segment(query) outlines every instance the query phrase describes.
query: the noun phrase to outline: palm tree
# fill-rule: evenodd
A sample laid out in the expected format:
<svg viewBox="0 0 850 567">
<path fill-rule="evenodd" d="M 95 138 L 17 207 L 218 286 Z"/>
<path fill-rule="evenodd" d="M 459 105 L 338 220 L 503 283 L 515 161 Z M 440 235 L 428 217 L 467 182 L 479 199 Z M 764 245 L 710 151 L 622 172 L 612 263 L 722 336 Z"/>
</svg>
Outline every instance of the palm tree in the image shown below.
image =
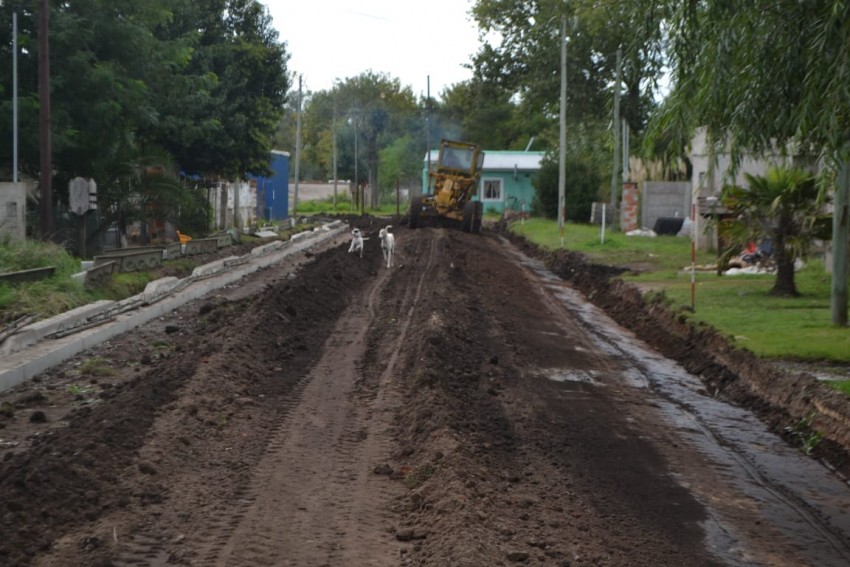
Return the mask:
<svg viewBox="0 0 850 567">
<path fill-rule="evenodd" d="M 817 216 L 825 201 L 825 194 L 815 177 L 801 169 L 790 167 L 771 167 L 764 176 L 745 174 L 749 187 L 727 186 L 720 195 L 725 205 L 736 217 L 725 225 L 730 238 L 737 244 L 743 244 L 749 241 L 771 240 L 776 267 L 776 278 L 770 294 L 781 296 L 799 296 L 795 281 L 795 261 L 806 256 L 815 235 Z"/>
</svg>

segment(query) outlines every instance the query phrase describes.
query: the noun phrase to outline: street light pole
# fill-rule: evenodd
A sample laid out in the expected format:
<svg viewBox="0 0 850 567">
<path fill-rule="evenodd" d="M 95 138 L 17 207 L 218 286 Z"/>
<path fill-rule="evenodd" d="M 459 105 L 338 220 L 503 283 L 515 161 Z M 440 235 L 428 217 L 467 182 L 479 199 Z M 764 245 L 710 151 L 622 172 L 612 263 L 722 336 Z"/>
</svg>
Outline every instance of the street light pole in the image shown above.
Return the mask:
<svg viewBox="0 0 850 567">
<path fill-rule="evenodd" d="M 12 180 L 14 184 L 18 184 L 18 165 L 19 161 L 18 152 L 18 46 L 17 37 L 18 33 L 17 22 L 17 12 L 15 9 L 12 14 L 12 32 L 13 36 L 12 40 L 13 50 L 13 90 L 12 94 L 13 106 L 13 152 L 12 175 Z"/>
<path fill-rule="evenodd" d="M 50 93 L 49 43 L 48 39 L 49 21 L 49 0 L 41 0 L 39 7 L 38 27 L 39 61 L 39 99 L 40 103 L 39 118 L 40 156 L 40 182 L 42 234 L 42 240 L 50 241 L 53 232 L 52 187 L 52 161 Z"/>
<path fill-rule="evenodd" d="M 337 111 L 336 96 L 334 93 L 333 106 L 333 119 L 332 124 L 333 146 L 333 209 L 335 213 L 337 209 L 338 178 L 337 157 L 337 141 L 336 118 Z"/>
<path fill-rule="evenodd" d="M 299 74 L 299 85 L 297 101 L 296 122 L 296 153 L 295 160 L 294 183 L 294 195 L 292 216 L 297 218 L 298 196 L 299 190 L 301 139 L 301 130 L 302 82 L 302 78 Z"/>
<path fill-rule="evenodd" d="M 616 76 L 614 88 L 614 104 L 612 124 L 614 133 L 613 156 L 613 165 L 612 172 L 610 204 L 613 215 L 613 222 L 614 228 L 618 228 L 618 217 L 617 212 L 619 203 L 620 165 L 621 158 L 620 153 L 621 136 L 620 93 L 622 69 L 622 49 L 618 48 L 616 55 Z"/>
</svg>

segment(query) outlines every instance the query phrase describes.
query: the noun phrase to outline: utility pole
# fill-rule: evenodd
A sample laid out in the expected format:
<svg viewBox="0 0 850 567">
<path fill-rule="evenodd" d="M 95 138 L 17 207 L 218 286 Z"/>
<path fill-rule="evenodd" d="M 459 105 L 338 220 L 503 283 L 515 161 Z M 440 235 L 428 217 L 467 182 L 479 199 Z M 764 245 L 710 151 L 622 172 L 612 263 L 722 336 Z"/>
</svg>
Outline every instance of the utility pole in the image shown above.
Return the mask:
<svg viewBox="0 0 850 567">
<path fill-rule="evenodd" d="M 355 206 L 360 203 L 361 196 L 358 173 L 358 144 L 359 132 L 358 128 L 359 118 L 359 105 L 356 109 L 354 117 L 354 131 L 355 135 L 354 140 L 354 170 L 355 202 Z"/>
<path fill-rule="evenodd" d="M 431 149 L 430 132 L 431 128 L 430 119 L 431 121 L 430 112 L 431 108 L 430 89 L 430 76 L 428 74 L 426 84 L 426 145 L 427 167 L 426 181 L 427 185 L 427 191 L 424 186 L 422 193 L 426 194 L 430 192 L 431 155 Z"/>
<path fill-rule="evenodd" d="M 848 322 L 848 240 L 850 240 L 850 163 L 846 155 L 840 166 L 837 178 L 837 184 L 834 194 L 834 203 L 832 229 L 832 271 L 831 294 L 831 322 L 837 326 L 846 326 Z"/>
<path fill-rule="evenodd" d="M 559 111 L 560 133 L 558 197 L 558 224 L 562 248 L 564 243 L 565 205 L 566 163 L 566 115 L 567 93 L 567 38 L 566 33 L 567 19 L 566 12 L 563 13 L 561 25 L 561 54 L 560 98 Z"/>
<path fill-rule="evenodd" d="M 336 212 L 337 206 L 337 186 L 338 182 L 337 161 L 336 116 L 337 110 L 336 102 L 336 98 L 334 95 L 333 106 L 332 134 L 333 158 L 332 156 L 333 166 L 333 206 L 334 212 Z"/>
<path fill-rule="evenodd" d="M 13 104 L 13 148 L 12 179 L 13 183 L 17 185 L 18 179 L 18 79 L 18 48 L 17 37 L 18 33 L 17 28 L 17 12 L 13 9 L 12 18 L 13 72 L 13 90 L 12 94 Z"/>
<path fill-rule="evenodd" d="M 53 235 L 52 184 L 52 163 L 50 91 L 49 43 L 48 39 L 49 29 L 49 0 L 41 0 L 39 7 L 38 28 L 39 50 L 39 99 L 40 103 L 39 120 L 40 152 L 40 180 L 42 235 L 42 240 L 49 241 Z"/>
<path fill-rule="evenodd" d="M 613 163 L 611 185 L 611 201 L 610 205 L 612 210 L 613 220 L 612 224 L 615 229 L 619 226 L 618 217 L 617 213 L 618 209 L 619 186 L 620 182 L 619 175 L 621 134 L 620 131 L 620 92 L 622 61 L 622 51 L 619 47 L 616 53 L 616 77 L 614 87 L 614 95 L 613 126 L 614 132 Z"/>
<path fill-rule="evenodd" d="M 299 84 L 297 101 L 296 120 L 296 153 L 294 177 L 294 196 L 292 217 L 297 216 L 298 197 L 299 189 L 301 141 L 301 117 L 302 95 L 302 76 L 299 74 Z"/>
</svg>

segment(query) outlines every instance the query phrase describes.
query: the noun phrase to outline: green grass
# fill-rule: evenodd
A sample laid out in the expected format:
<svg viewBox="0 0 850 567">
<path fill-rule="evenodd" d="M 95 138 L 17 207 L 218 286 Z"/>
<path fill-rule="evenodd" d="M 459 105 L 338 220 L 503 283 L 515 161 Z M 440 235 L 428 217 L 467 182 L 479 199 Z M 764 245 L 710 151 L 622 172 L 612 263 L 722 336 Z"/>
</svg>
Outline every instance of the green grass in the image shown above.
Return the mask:
<svg viewBox="0 0 850 567">
<path fill-rule="evenodd" d="M 754 276 L 718 276 L 713 273 L 696 275 L 694 312 L 688 314 L 689 318 L 707 323 L 727 334 L 737 345 L 748 349 L 760 356 L 809 360 L 850 361 L 850 330 L 832 326 L 830 318 L 830 282 L 822 263 L 814 260 L 796 275 L 796 282 L 802 297 L 795 298 L 777 297 L 768 294 L 774 282 L 774 275 Z M 690 305 L 690 275 L 665 282 L 664 293 L 676 305 Z"/>
<path fill-rule="evenodd" d="M 691 246 L 690 239 L 666 236 L 652 238 L 646 237 L 631 237 L 619 232 L 606 230 L 603 237 L 600 227 L 580 224 L 566 223 L 563 233 L 563 247 L 570 250 L 583 253 L 594 262 L 609 265 L 630 266 L 637 271 L 659 271 L 673 273 L 691 264 Z M 524 224 L 514 223 L 510 229 L 549 249 L 561 248 L 561 233 L 554 221 L 536 218 L 530 218 Z M 714 256 L 706 252 L 699 252 L 696 260 L 699 265 L 714 262 Z"/>
<path fill-rule="evenodd" d="M 796 274 L 796 284 L 802 295 L 797 298 L 774 297 L 768 294 L 774 282 L 774 275 L 719 276 L 713 271 L 697 271 L 693 287 L 691 283 L 691 249 L 689 240 L 673 237 L 628 237 L 621 233 L 606 232 L 605 242 L 601 244 L 599 227 L 567 224 L 564 230 L 564 248 L 585 254 L 596 263 L 629 267 L 633 270 L 622 277 L 648 291 L 663 295 L 674 309 L 679 310 L 693 321 L 708 324 L 733 340 L 736 345 L 749 350 L 759 356 L 814 361 L 850 362 L 850 329 L 833 327 L 830 320 L 830 276 L 825 272 L 822 260 L 811 259 L 806 268 Z M 523 225 L 514 223 L 510 229 L 548 248 L 555 249 L 561 247 L 561 235 L 554 220 L 530 219 Z M 697 252 L 696 265 L 714 264 L 715 253 Z M 690 312 L 692 287 L 694 294 L 694 312 Z"/>
<path fill-rule="evenodd" d="M 80 271 L 79 261 L 75 259 L 59 245 L 37 241 L 26 241 L 22 242 L 0 242 L 0 272 L 11 272 L 53 266 L 57 269 L 49 279 L 32 282 L 14 283 L 0 283 L 0 319 L 5 319 L 4 314 L 14 318 L 25 314 L 39 314 L 48 317 L 86 303 L 90 300 L 90 294 L 86 292 L 81 283 L 72 281 L 70 275 Z"/>
<path fill-rule="evenodd" d="M 107 285 L 95 290 L 87 290 L 82 283 L 73 281 L 70 276 L 81 271 L 80 261 L 59 245 L 37 241 L 27 241 L 21 242 L 0 240 L 0 272 L 12 272 L 55 265 L 56 271 L 50 279 L 16 284 L 0 283 L 0 324 L 13 321 L 25 315 L 35 315 L 41 318 L 47 318 L 91 302 L 105 299 L 118 301 L 142 292 L 147 284 L 158 276 L 153 272 L 143 271 L 115 274 Z M 187 277 L 198 263 L 191 258 L 178 258 L 166 262 L 172 272 Z M 286 241 L 295 233 L 314 229 L 315 223 L 305 223 L 280 233 L 279 238 Z M 243 234 L 240 239 L 242 244 L 260 243 L 261 239 L 255 236 Z"/>
</svg>

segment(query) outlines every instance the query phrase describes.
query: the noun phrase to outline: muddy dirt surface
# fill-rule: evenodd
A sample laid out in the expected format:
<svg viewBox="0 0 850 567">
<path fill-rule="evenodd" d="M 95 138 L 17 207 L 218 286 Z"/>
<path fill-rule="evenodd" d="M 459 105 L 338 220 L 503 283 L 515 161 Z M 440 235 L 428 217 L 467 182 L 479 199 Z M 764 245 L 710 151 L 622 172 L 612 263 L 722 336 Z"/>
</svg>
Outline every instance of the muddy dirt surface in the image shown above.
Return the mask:
<svg viewBox="0 0 850 567">
<path fill-rule="evenodd" d="M 479 236 L 443 229 L 408 230 L 397 225 L 395 268 L 382 265 L 375 219 L 350 219 L 370 237 L 363 260 L 350 253 L 344 237 L 266 270 L 97 347 L 0 397 L 0 565 L 68 566 L 187 565 L 268 566 L 464 566 L 529 565 L 575 566 L 850 565 L 850 491 L 846 485 L 847 403 L 806 374 L 785 373 L 730 347 L 708 329 L 692 329 L 661 305 L 644 305 L 637 291 L 611 277 L 618 270 L 589 266 L 571 253 L 543 253 L 491 231 Z M 816 429 L 827 437 L 806 456 L 800 449 Z"/>
</svg>

